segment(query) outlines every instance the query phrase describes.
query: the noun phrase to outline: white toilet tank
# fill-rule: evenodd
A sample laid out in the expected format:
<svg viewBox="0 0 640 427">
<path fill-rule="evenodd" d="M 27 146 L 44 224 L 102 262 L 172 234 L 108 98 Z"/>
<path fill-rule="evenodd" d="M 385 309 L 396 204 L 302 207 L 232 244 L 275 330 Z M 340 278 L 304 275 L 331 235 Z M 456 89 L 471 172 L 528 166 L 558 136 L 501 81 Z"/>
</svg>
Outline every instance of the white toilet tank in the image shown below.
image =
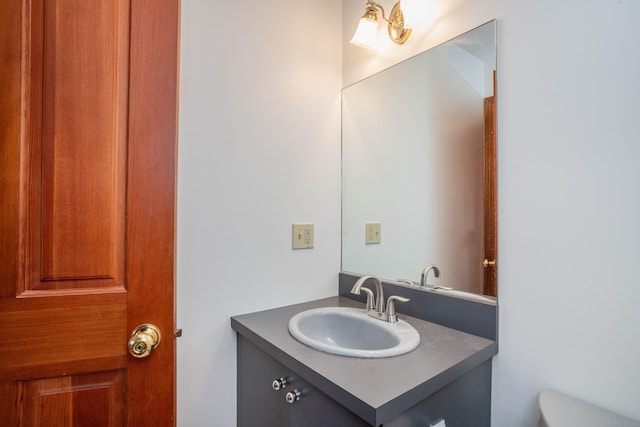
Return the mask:
<svg viewBox="0 0 640 427">
<path fill-rule="evenodd" d="M 596 406 L 561 393 L 549 390 L 544 390 L 540 393 L 538 401 L 541 414 L 539 423 L 539 427 L 640 427 L 640 422 L 636 421 L 600 407 Z"/>
</svg>

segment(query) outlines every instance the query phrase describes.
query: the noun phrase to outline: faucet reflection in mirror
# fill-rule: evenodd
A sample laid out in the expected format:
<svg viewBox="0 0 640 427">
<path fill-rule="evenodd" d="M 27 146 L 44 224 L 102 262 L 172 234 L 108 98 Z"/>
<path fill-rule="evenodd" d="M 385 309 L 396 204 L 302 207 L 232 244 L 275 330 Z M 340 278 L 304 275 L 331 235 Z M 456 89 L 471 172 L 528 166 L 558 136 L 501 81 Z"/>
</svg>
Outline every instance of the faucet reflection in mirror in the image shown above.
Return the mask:
<svg viewBox="0 0 640 427">
<path fill-rule="evenodd" d="M 387 32 L 391 40 L 398 44 L 402 44 L 408 39 L 412 32 L 412 28 L 416 28 L 424 24 L 429 17 L 429 3 L 425 0 L 402 0 L 397 2 L 392 8 L 388 19 L 386 18 L 383 6 L 371 0 L 368 0 L 365 12 L 361 18 L 355 33 L 350 43 L 356 46 L 372 49 L 376 47 L 378 27 L 378 8 L 382 14 L 382 18 L 388 23 L 387 28 Z"/>
<path fill-rule="evenodd" d="M 428 274 L 432 269 L 435 277 L 438 278 L 440 277 L 440 271 L 437 266 L 433 265 L 427 265 L 423 270 L 421 274 L 421 279 L 420 286 L 425 287 L 427 286 L 427 280 Z"/>
</svg>

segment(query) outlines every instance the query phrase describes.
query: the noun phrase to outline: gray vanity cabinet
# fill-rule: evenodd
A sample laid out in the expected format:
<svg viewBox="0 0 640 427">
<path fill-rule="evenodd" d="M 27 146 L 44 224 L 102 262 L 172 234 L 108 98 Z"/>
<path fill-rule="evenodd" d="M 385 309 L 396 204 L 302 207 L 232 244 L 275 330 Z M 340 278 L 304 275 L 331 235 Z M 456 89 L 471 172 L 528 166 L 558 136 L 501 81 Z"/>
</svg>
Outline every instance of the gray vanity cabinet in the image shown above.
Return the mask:
<svg viewBox="0 0 640 427">
<path fill-rule="evenodd" d="M 237 427 L 285 427 L 370 426 L 366 422 L 320 391 L 309 384 L 302 378 L 261 350 L 242 336 L 238 334 L 238 364 Z M 275 391 L 272 387 L 272 381 L 285 377 L 287 384 L 283 389 Z M 293 393 L 296 389 L 300 394 L 300 399 L 290 404 L 286 399 L 287 393 Z"/>
<path fill-rule="evenodd" d="M 371 425 L 322 392 L 308 383 L 294 372 L 268 355 L 242 336 L 238 334 L 238 403 L 238 427 L 354 427 Z M 457 427 L 490 427 L 491 361 L 489 360 L 415 405 L 382 424 L 383 427 L 411 427 L 436 425 L 439 420 L 446 420 L 446 426 Z M 272 388 L 272 381 L 285 377 L 287 383 L 285 388 L 277 391 Z M 291 404 L 287 402 L 285 394 L 300 391 L 300 399 Z"/>
<path fill-rule="evenodd" d="M 358 307 L 363 303 L 339 296 L 232 317 L 231 326 L 237 333 L 237 418 L 239 427 L 356 427 L 360 426 L 391 427 L 427 427 L 437 425 L 440 420 L 446 421 L 446 427 L 491 427 L 491 379 L 492 357 L 497 353 L 497 343 L 493 340 L 406 315 L 404 319 L 415 327 L 421 337 L 421 343 L 415 350 L 397 357 L 362 360 L 319 352 L 303 345 L 290 336 L 287 326 L 292 316 L 303 311 L 320 307 Z M 286 388 L 275 391 L 271 383 L 281 378 L 287 379 Z M 289 404 L 286 399 L 287 393 L 300 392 L 300 399 Z M 425 306 L 434 307 L 420 300 L 420 295 L 406 295 Z M 475 307 L 467 308 L 466 312 L 472 312 Z M 400 294 L 401 290 L 394 290 L 393 294 Z"/>
</svg>

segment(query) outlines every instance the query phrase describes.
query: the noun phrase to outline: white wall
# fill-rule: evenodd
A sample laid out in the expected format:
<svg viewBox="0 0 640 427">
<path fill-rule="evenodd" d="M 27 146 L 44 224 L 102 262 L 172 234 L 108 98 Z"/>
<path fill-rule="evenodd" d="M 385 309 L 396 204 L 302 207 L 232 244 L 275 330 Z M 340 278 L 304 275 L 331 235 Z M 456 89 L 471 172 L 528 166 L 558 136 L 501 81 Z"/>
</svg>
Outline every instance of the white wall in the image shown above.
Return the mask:
<svg viewBox="0 0 640 427">
<path fill-rule="evenodd" d="M 640 2 L 628 0 L 571 1 L 436 0 L 441 13 L 431 30 L 413 36 L 404 47 L 386 48 L 375 54 L 347 46 L 363 6 L 357 2 L 343 2 L 343 84 L 348 84 L 491 19 L 498 18 L 498 132 L 500 353 L 494 360 L 493 425 L 501 427 L 535 426 L 536 422 L 536 396 L 541 388 L 555 388 L 640 420 L 640 308 L 640 273 L 638 267 L 640 228 L 640 61 L 637 52 L 640 39 Z"/>
<path fill-rule="evenodd" d="M 178 342 L 178 426 L 235 426 L 236 367 L 235 336 L 230 327 L 230 316 L 336 294 L 340 257 L 340 164 L 341 6 L 338 0 L 322 2 L 287 0 L 264 2 L 190 0 L 182 1 L 182 17 L 178 205 L 178 324 L 185 332 Z M 315 222 L 315 249 L 291 251 L 291 224 L 295 222 Z"/>
</svg>

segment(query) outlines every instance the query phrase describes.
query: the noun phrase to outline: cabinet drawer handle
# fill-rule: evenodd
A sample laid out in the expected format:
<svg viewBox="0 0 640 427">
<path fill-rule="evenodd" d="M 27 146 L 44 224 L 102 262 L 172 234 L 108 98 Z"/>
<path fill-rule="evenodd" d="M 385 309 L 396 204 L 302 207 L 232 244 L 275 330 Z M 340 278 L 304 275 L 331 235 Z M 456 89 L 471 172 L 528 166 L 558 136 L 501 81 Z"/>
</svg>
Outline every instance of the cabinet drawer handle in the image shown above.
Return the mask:
<svg viewBox="0 0 640 427">
<path fill-rule="evenodd" d="M 280 377 L 282 378 L 276 379 L 272 382 L 272 386 L 273 390 L 278 391 L 285 388 L 287 383 L 287 381 L 284 377 Z"/>
<path fill-rule="evenodd" d="M 286 401 L 290 404 L 292 404 L 299 400 L 300 400 L 301 394 L 299 390 L 295 389 L 291 392 L 288 392 L 286 395 Z"/>
</svg>

